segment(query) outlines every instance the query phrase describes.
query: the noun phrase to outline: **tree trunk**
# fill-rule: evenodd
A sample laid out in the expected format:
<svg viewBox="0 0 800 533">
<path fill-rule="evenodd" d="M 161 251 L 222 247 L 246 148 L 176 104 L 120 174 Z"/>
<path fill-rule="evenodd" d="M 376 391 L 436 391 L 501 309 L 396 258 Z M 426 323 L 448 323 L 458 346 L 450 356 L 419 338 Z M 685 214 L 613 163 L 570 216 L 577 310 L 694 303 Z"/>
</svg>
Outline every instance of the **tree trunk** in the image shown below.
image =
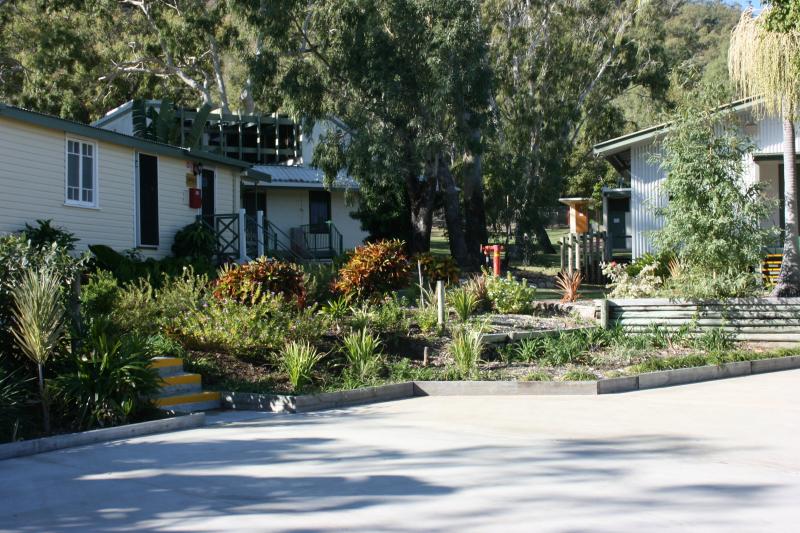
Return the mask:
<svg viewBox="0 0 800 533">
<path fill-rule="evenodd" d="M 50 434 L 51 430 L 49 411 L 49 407 L 45 392 L 43 368 L 43 364 L 37 364 L 38 370 L 38 381 L 43 419 L 43 429 L 46 434 Z"/>
<path fill-rule="evenodd" d="M 406 178 L 406 190 L 408 195 L 411 221 L 410 242 L 408 243 L 409 253 L 414 254 L 428 252 L 430 247 L 434 200 L 434 182 L 430 179 L 421 180 L 418 175 L 409 174 Z"/>
<path fill-rule="evenodd" d="M 541 218 L 537 214 L 533 221 L 533 231 L 536 237 L 538 246 L 543 253 L 552 254 L 557 252 L 552 244 L 548 234 L 546 230 L 545 225 Z"/>
<path fill-rule="evenodd" d="M 798 251 L 798 228 L 797 195 L 795 155 L 795 138 L 794 125 L 791 119 L 791 112 L 785 113 L 783 123 L 783 142 L 785 209 L 785 238 L 781 268 L 777 283 L 771 295 L 778 297 L 800 296 L 800 255 Z"/>
<path fill-rule="evenodd" d="M 466 271 L 476 269 L 478 263 L 468 252 L 461 213 L 459 193 L 456 187 L 454 179 L 446 163 L 440 160 L 435 166 L 438 179 L 443 188 L 443 199 L 445 215 L 448 231 L 448 237 L 451 254 L 459 266 Z"/>
<path fill-rule="evenodd" d="M 482 154 L 466 151 L 464 159 L 465 165 L 463 185 L 465 224 L 465 242 L 470 259 L 478 265 L 481 260 L 481 246 L 488 243 L 489 238 L 487 228 L 482 171 Z M 471 133 L 473 142 L 480 143 L 480 129 L 474 128 Z"/>
</svg>

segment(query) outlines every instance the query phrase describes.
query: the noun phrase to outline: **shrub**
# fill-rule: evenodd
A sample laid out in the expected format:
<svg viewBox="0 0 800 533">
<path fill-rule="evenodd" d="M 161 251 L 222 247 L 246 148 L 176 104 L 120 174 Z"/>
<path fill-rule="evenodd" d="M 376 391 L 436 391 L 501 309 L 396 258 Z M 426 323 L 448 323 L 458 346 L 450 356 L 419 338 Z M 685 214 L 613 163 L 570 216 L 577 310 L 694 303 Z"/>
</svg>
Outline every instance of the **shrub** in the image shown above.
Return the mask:
<svg viewBox="0 0 800 533">
<path fill-rule="evenodd" d="M 562 292 L 561 303 L 571 303 L 576 301 L 580 298 L 579 289 L 583 280 L 582 274 L 577 270 L 570 273 L 563 271 L 558 273 L 556 277 L 555 285 Z"/>
<path fill-rule="evenodd" d="M 408 285 L 411 266 L 404 250 L 404 242 L 397 240 L 384 240 L 357 247 L 348 261 L 341 269 L 337 278 L 334 282 L 333 290 L 340 295 L 362 299 L 376 298 Z"/>
<path fill-rule="evenodd" d="M 66 306 L 70 294 L 68 288 L 83 266 L 84 260 L 71 257 L 67 250 L 54 243 L 49 245 L 36 246 L 26 240 L 22 235 L 0 235 L 0 354 L 17 354 L 18 350 L 9 332 L 12 323 L 11 316 L 13 305 L 11 291 L 18 285 L 21 278 L 27 271 L 47 268 L 55 272 L 62 281 L 58 291 L 61 297 L 62 304 Z"/>
<path fill-rule="evenodd" d="M 437 256 L 427 252 L 414 255 L 412 263 L 416 264 L 418 261 L 422 269 L 423 276 L 429 283 L 441 280 L 447 283 L 457 283 L 459 279 L 460 270 L 454 259 L 450 256 Z"/>
<path fill-rule="evenodd" d="M 274 298 L 266 298 L 252 305 L 244 305 L 233 300 L 221 300 L 213 299 L 198 309 L 190 312 L 176 323 L 176 333 L 188 347 L 209 351 L 219 350 L 236 355 L 252 358 L 261 358 L 283 346 L 289 332 L 289 320 L 281 310 L 283 302 Z"/>
<path fill-rule="evenodd" d="M 485 273 L 474 274 L 465 282 L 464 287 L 475 297 L 478 306 L 477 310 L 488 310 L 491 306 L 491 302 L 488 293 L 487 280 L 489 276 Z"/>
<path fill-rule="evenodd" d="M 286 343 L 280 354 L 280 361 L 281 367 L 287 374 L 292 387 L 295 392 L 302 390 L 311 381 L 313 369 L 323 357 L 312 345 L 306 342 L 293 342 Z"/>
<path fill-rule="evenodd" d="M 59 295 L 61 279 L 55 269 L 45 266 L 38 269 L 26 271 L 12 291 L 12 297 L 14 302 L 12 335 L 23 354 L 38 366 L 38 385 L 43 414 L 44 432 L 50 433 L 50 422 L 48 401 L 45 393 L 44 366 L 57 349 L 64 331 L 65 310 Z"/>
<path fill-rule="evenodd" d="M 664 279 L 656 274 L 658 268 L 656 264 L 650 264 L 643 266 L 635 276 L 631 276 L 628 272 L 625 266 L 615 262 L 603 264 L 602 273 L 611 280 L 608 286 L 612 290 L 608 297 L 626 297 L 635 298 L 648 297 L 657 294 L 663 285 Z"/>
<path fill-rule="evenodd" d="M 527 280 L 523 280 L 519 282 L 513 279 L 509 272 L 506 277 L 494 276 L 488 277 L 487 282 L 487 295 L 495 310 L 501 313 L 506 313 L 517 314 L 529 312 L 532 308 L 532 304 L 536 291 L 536 287 L 527 285 Z"/>
<path fill-rule="evenodd" d="M 381 354 L 379 350 L 381 343 L 377 337 L 370 334 L 366 328 L 359 331 L 351 333 L 344 337 L 343 341 L 343 350 L 348 362 L 348 366 L 346 372 L 347 376 L 357 384 L 369 383 L 376 375 L 381 365 Z"/>
<path fill-rule="evenodd" d="M 113 342 L 104 332 L 97 335 L 91 335 L 84 352 L 72 358 L 69 369 L 53 379 L 53 386 L 57 397 L 63 404 L 66 413 L 74 417 L 73 424 L 78 429 L 88 429 L 126 423 L 151 405 L 151 399 L 160 390 L 160 379 L 156 370 L 149 366 L 150 358 L 141 339 L 135 336 L 127 336 Z"/>
<path fill-rule="evenodd" d="M 307 301 L 314 303 L 321 304 L 336 298 L 331 289 L 332 283 L 337 274 L 338 269 L 335 263 L 327 264 L 314 264 L 306 266 L 306 274 L 305 285 L 307 293 Z"/>
<path fill-rule="evenodd" d="M 82 312 L 86 318 L 110 315 L 114 311 L 118 298 L 119 288 L 117 280 L 110 271 L 99 270 L 94 273 L 89 275 L 88 280 L 81 288 L 81 292 L 80 299 Z"/>
<path fill-rule="evenodd" d="M 539 371 L 535 371 L 527 374 L 523 376 L 522 381 L 551 381 L 552 377 L 545 372 Z"/>
<path fill-rule="evenodd" d="M 185 351 L 178 341 L 162 334 L 157 334 L 147 337 L 144 342 L 145 350 L 149 357 L 184 357 Z"/>
<path fill-rule="evenodd" d="M 33 226 L 27 223 L 21 233 L 26 240 L 30 241 L 32 246 L 37 247 L 49 247 L 54 244 L 59 248 L 68 251 L 74 250 L 74 244 L 79 241 L 74 234 L 60 227 L 54 227 L 51 220 L 36 219 L 37 226 Z"/>
<path fill-rule="evenodd" d="M 217 240 L 212 229 L 203 222 L 197 221 L 184 227 L 175 234 L 171 250 L 176 257 L 180 257 L 192 259 L 204 259 L 208 261 L 212 260 L 216 252 L 217 246 Z"/>
<path fill-rule="evenodd" d="M 465 287 L 459 287 L 448 292 L 448 298 L 457 315 L 462 322 L 466 322 L 473 313 L 477 309 L 478 303 L 477 297 Z"/>
<path fill-rule="evenodd" d="M 454 331 L 449 348 L 449 352 L 453 359 L 455 368 L 457 372 L 462 378 L 466 379 L 474 377 L 477 373 L 477 368 L 484 345 L 480 330 L 473 330 L 465 328 L 459 328 Z"/>
<path fill-rule="evenodd" d="M 669 266 L 671 261 L 675 260 L 675 256 L 672 251 L 668 250 L 655 254 L 646 252 L 624 268 L 629 276 L 634 277 L 638 276 L 645 267 L 652 266 L 654 274 L 662 279 L 667 279 L 670 275 L 670 270 Z"/>
<path fill-rule="evenodd" d="M 304 274 L 302 267 L 294 263 L 262 257 L 241 265 L 227 266 L 221 269 L 213 291 L 214 296 L 218 299 L 232 299 L 242 303 L 252 304 L 263 296 L 278 295 L 282 296 L 286 302 L 293 301 L 300 309 L 305 305 L 306 293 Z"/>
<path fill-rule="evenodd" d="M 160 328 L 167 332 L 175 331 L 176 320 L 181 317 L 199 308 L 205 296 L 209 283 L 207 275 L 195 275 L 192 267 L 186 267 L 180 276 L 170 277 L 165 274 L 160 288 L 155 291 L 155 298 L 158 309 Z"/>
<path fill-rule="evenodd" d="M 135 332 L 146 335 L 154 333 L 158 330 L 160 319 L 160 311 L 155 298 L 155 291 L 148 278 L 141 278 L 135 281 L 124 284 L 118 291 L 114 309 L 111 316 L 121 332 Z"/>
<path fill-rule="evenodd" d="M 25 389 L 25 384 L 32 378 L 23 378 L 21 367 L 9 373 L 0 365 L 0 442 L 16 440 L 21 413 L 27 393 Z"/>
</svg>

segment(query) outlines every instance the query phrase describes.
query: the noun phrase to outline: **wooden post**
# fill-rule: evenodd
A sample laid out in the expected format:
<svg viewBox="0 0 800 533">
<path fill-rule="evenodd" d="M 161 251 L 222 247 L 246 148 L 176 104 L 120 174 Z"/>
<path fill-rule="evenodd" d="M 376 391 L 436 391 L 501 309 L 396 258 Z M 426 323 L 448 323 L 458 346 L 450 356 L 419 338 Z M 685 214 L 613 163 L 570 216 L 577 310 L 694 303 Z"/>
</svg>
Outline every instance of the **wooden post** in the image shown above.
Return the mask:
<svg viewBox="0 0 800 533">
<path fill-rule="evenodd" d="M 418 269 L 419 285 L 420 294 L 419 301 L 419 307 L 421 311 L 424 307 L 424 299 L 423 276 L 422 271 L 421 262 L 419 259 L 417 262 Z"/>
<path fill-rule="evenodd" d="M 575 269 L 580 273 L 582 257 L 581 254 L 585 252 L 581 248 L 581 241 L 580 237 L 576 233 L 575 238 Z"/>
<path fill-rule="evenodd" d="M 427 367 L 429 363 L 429 347 L 425 345 L 423 352 L 423 367 Z"/>
<path fill-rule="evenodd" d="M 605 329 L 609 328 L 608 327 L 609 317 L 609 307 L 607 299 L 595 300 L 596 305 L 599 309 L 599 315 L 600 326 Z"/>
<path fill-rule="evenodd" d="M 445 326 L 445 295 L 444 280 L 437 280 L 436 288 L 437 302 L 437 321 L 440 328 Z"/>
<path fill-rule="evenodd" d="M 573 271 L 574 257 L 573 234 L 569 233 L 567 237 L 567 242 L 568 244 L 567 249 L 567 253 L 568 265 L 567 272 L 571 275 Z"/>
<path fill-rule="evenodd" d="M 563 236 L 560 242 L 560 269 L 562 272 L 566 270 L 565 266 L 566 260 L 566 256 L 565 239 Z"/>
</svg>

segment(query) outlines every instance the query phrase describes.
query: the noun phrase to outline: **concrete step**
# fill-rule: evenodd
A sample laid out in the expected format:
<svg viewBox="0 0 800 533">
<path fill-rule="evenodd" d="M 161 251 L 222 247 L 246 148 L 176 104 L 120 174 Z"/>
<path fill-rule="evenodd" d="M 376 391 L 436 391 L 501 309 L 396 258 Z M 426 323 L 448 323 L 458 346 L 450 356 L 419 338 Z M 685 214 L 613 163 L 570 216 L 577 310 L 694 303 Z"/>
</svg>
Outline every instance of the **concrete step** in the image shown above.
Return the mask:
<svg viewBox="0 0 800 533">
<path fill-rule="evenodd" d="M 154 402 L 157 407 L 164 410 L 184 412 L 190 412 L 217 409 L 221 408 L 221 395 L 219 392 L 207 391 L 198 392 L 160 397 L 155 399 Z"/>
<path fill-rule="evenodd" d="M 156 369 L 161 377 L 173 376 L 183 373 L 183 361 L 181 358 L 173 357 L 156 357 L 151 360 L 150 366 Z"/>
<path fill-rule="evenodd" d="M 202 378 L 200 374 L 184 373 L 162 377 L 161 393 L 158 396 L 163 397 L 179 394 L 184 394 L 192 392 L 202 392 Z"/>
</svg>

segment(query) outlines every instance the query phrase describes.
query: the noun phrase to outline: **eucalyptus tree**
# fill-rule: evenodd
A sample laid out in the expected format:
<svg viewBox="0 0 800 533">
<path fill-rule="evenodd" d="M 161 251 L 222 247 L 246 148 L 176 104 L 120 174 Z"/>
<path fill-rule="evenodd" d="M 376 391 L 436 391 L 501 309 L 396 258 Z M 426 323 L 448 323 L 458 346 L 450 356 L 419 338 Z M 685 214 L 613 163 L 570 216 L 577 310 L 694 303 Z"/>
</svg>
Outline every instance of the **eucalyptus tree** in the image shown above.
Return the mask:
<svg viewBox="0 0 800 533">
<path fill-rule="evenodd" d="M 494 192 L 509 200 L 504 215 L 513 218 L 517 242 L 525 243 L 532 234 L 542 249 L 553 251 L 538 208 L 552 204 L 556 195 L 562 190 L 567 164 L 580 136 L 595 125 L 597 117 L 607 117 L 613 100 L 633 85 L 655 86 L 664 81 L 661 40 L 663 36 L 661 23 L 677 2 L 645 2 L 641 0 L 567 0 L 556 2 L 541 0 L 485 0 L 483 10 L 484 18 L 490 30 L 491 65 L 496 81 L 492 103 L 492 122 L 495 132 L 486 156 Z"/>
<path fill-rule="evenodd" d="M 322 120 L 334 126 L 321 137 L 314 161 L 331 178 L 344 168 L 360 182 L 363 202 L 379 205 L 387 191 L 402 189 L 408 205 L 410 224 L 409 246 L 412 252 L 428 251 L 436 198 L 440 192 L 447 220 L 451 251 L 459 262 L 468 265 L 479 252 L 476 246 L 467 249 L 464 226 L 470 228 L 471 242 L 485 240 L 481 168 L 482 128 L 489 99 L 489 76 L 486 54 L 486 38 L 482 30 L 478 0 L 380 0 L 286 1 L 277 15 L 269 2 L 251 3 L 247 18 L 275 42 L 281 41 L 280 86 L 287 105 L 310 123 Z M 465 225 L 459 181 L 460 177 L 468 211 Z"/>
<path fill-rule="evenodd" d="M 785 226 L 783 258 L 777 283 L 773 291 L 774 296 L 800 296 L 800 252 L 798 248 L 798 222 L 795 127 L 800 99 L 800 34 L 796 27 L 784 26 L 781 31 L 776 31 L 768 26 L 770 8 L 766 7 L 759 17 L 753 17 L 752 9 L 746 10 L 732 33 L 729 54 L 729 72 L 741 96 L 756 98 L 756 103 L 764 113 L 780 115 L 783 121 L 783 151 L 785 206 Z M 773 19 L 775 26 L 788 18 Z"/>
</svg>

